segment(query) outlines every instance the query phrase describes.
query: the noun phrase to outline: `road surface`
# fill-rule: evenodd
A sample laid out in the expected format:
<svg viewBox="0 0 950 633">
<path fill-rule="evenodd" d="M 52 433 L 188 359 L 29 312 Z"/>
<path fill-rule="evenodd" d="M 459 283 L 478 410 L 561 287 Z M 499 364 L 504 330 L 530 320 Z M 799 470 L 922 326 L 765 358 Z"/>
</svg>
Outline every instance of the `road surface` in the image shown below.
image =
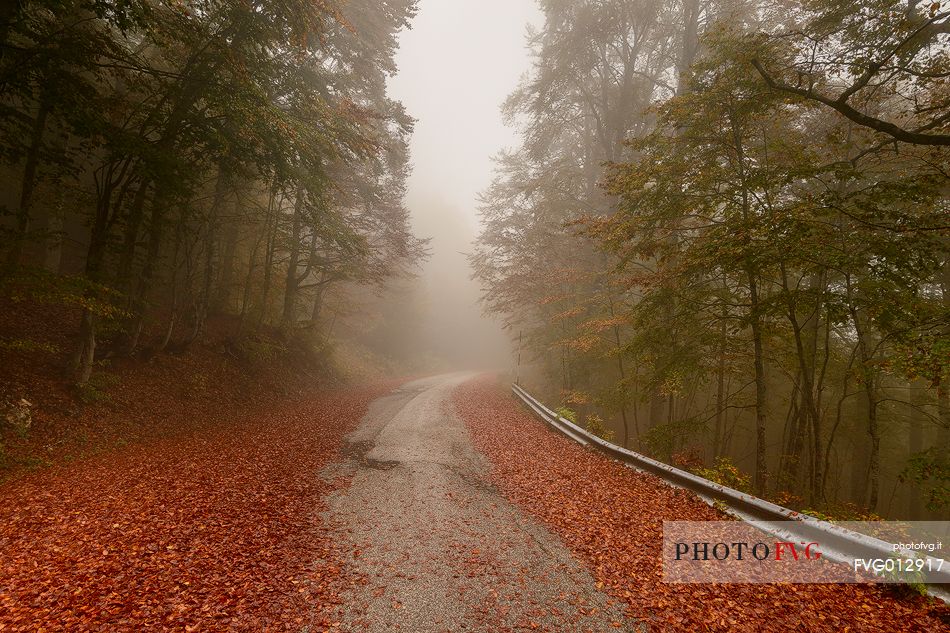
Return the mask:
<svg viewBox="0 0 950 633">
<path fill-rule="evenodd" d="M 528 629 L 585 631 L 639 630 L 623 623 L 622 609 L 597 590 L 593 579 L 555 536 L 509 503 L 486 481 L 487 461 L 474 450 L 464 424 L 455 416 L 450 398 L 454 389 L 473 375 L 459 372 L 415 381 L 374 402 L 359 428 L 348 437 L 347 460 L 326 475 L 352 474 L 352 484 L 330 499 L 328 517 L 358 553 L 351 566 L 361 580 L 344 596 L 343 629 L 373 631 L 451 631 Z"/>
</svg>

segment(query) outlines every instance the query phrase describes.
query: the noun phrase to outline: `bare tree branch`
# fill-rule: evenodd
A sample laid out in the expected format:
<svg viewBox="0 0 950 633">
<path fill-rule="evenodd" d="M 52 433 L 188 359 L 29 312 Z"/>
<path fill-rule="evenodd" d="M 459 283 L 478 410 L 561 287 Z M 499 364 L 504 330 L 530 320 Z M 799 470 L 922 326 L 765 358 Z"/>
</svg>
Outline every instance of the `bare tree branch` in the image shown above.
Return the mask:
<svg viewBox="0 0 950 633">
<path fill-rule="evenodd" d="M 888 135 L 900 141 L 916 145 L 941 146 L 950 146 L 950 134 L 927 134 L 912 130 L 908 130 L 890 122 L 868 115 L 856 109 L 841 98 L 833 99 L 815 91 L 810 88 L 797 87 L 777 80 L 769 74 L 758 60 L 753 59 L 751 63 L 769 86 L 774 89 L 793 94 L 821 103 L 834 109 L 847 118 L 860 125 Z"/>
</svg>

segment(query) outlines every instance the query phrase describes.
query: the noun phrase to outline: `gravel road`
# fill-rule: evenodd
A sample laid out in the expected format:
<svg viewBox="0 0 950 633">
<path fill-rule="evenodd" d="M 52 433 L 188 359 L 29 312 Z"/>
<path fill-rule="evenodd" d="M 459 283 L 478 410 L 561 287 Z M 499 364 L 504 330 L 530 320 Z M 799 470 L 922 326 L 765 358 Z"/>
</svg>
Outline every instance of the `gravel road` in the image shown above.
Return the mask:
<svg viewBox="0 0 950 633">
<path fill-rule="evenodd" d="M 329 499 L 328 519 L 340 527 L 340 538 L 348 539 L 355 552 L 351 566 L 359 579 L 344 596 L 343 630 L 358 631 L 499 631 L 523 629 L 585 631 L 640 630 L 623 619 L 621 608 L 596 588 L 594 580 L 555 536 L 508 502 L 486 481 L 487 461 L 473 449 L 464 424 L 454 415 L 450 397 L 454 389 L 474 375 L 457 373 L 414 381 L 373 403 L 359 428 L 348 437 L 347 462 L 328 475 L 352 474 L 352 485 Z"/>
</svg>

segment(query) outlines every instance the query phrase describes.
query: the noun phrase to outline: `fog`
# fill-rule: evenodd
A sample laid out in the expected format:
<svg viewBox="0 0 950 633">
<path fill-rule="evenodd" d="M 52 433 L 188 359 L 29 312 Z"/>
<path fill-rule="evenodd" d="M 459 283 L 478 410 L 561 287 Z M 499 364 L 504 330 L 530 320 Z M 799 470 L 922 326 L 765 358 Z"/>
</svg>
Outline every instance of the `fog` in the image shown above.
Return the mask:
<svg viewBox="0 0 950 633">
<path fill-rule="evenodd" d="M 456 366 L 507 368 L 511 361 L 509 338 L 497 321 L 483 314 L 478 302 L 480 288 L 471 278 L 466 256 L 477 231 L 478 195 L 491 181 L 493 154 L 517 143 L 517 134 L 503 123 L 499 107 L 529 67 L 530 59 L 525 43 L 527 24 L 541 22 L 534 0 L 423 0 L 411 30 L 402 33 L 396 60 L 400 71 L 388 82 L 391 97 L 402 102 L 417 121 L 411 144 L 413 170 L 406 202 L 411 213 L 416 235 L 431 238 L 430 253 L 419 278 L 425 300 L 421 327 L 424 343 L 434 356 Z"/>
</svg>

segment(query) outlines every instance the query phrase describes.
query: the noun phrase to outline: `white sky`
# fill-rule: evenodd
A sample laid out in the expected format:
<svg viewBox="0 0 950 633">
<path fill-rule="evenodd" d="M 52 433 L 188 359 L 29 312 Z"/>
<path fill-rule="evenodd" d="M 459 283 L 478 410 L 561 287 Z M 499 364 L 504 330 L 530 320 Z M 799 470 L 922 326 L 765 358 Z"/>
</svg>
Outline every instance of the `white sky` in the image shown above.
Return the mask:
<svg viewBox="0 0 950 633">
<path fill-rule="evenodd" d="M 421 0 L 419 12 L 410 30 L 401 35 L 397 62 L 400 72 L 389 81 L 390 95 L 403 103 L 417 122 L 411 148 L 414 168 L 408 198 L 410 209 L 416 204 L 438 199 L 453 207 L 474 227 L 478 193 L 491 182 L 491 157 L 502 149 L 516 144 L 515 131 L 504 127 L 499 107 L 531 64 L 525 44 L 526 25 L 531 22 L 538 26 L 542 20 L 534 0 Z"/>
<path fill-rule="evenodd" d="M 391 97 L 401 101 L 417 121 L 411 144 L 413 171 L 406 200 L 417 236 L 431 237 L 430 256 L 422 276 L 426 297 L 423 327 L 429 348 L 438 358 L 469 367 L 507 369 L 511 359 L 509 339 L 498 323 L 482 315 L 478 300 L 480 289 L 471 279 L 465 252 L 469 252 L 477 227 L 478 194 L 491 184 L 493 166 L 492 157 L 504 148 L 517 146 L 517 132 L 504 126 L 500 111 L 501 103 L 516 88 L 522 75 L 529 70 L 531 59 L 526 47 L 526 27 L 529 22 L 539 26 L 543 19 L 533 0 L 422 0 L 411 29 L 401 34 L 397 64 L 400 72 L 388 82 Z"/>
</svg>

